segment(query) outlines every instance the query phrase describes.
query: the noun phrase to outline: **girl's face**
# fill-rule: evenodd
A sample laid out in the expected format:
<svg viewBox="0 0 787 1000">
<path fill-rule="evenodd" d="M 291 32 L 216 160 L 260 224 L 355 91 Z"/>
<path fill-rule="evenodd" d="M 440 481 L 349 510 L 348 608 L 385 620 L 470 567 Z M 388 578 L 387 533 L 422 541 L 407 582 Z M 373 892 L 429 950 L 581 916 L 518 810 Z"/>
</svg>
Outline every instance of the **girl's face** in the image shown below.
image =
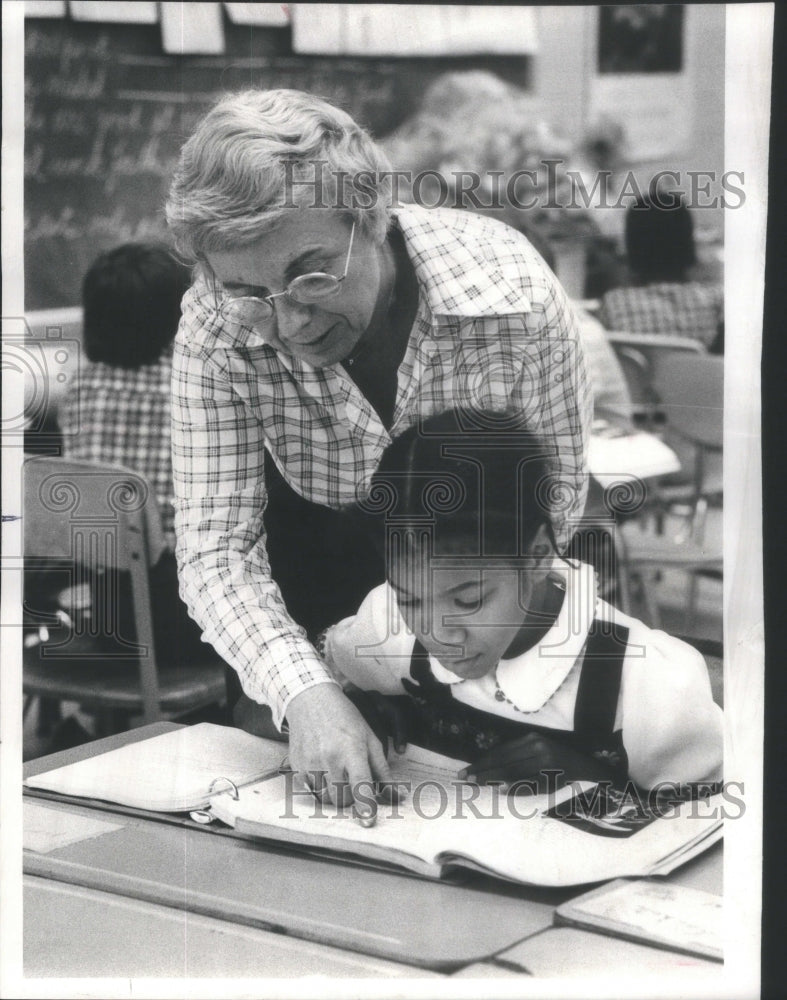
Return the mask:
<svg viewBox="0 0 787 1000">
<path fill-rule="evenodd" d="M 346 276 L 335 295 L 315 303 L 300 304 L 286 296 L 276 297 L 274 314 L 259 331 L 272 348 L 318 367 L 333 365 L 348 357 L 387 300 L 382 278 L 380 248 L 356 227 Z M 273 231 L 252 244 L 233 250 L 215 251 L 207 254 L 207 260 L 217 280 L 230 296 L 264 296 L 283 291 L 295 277 L 312 272 L 322 272 L 341 276 L 347 258 L 351 228 L 345 219 L 333 212 L 306 209 L 296 210 Z"/>
<path fill-rule="evenodd" d="M 403 560 L 391 568 L 390 581 L 404 620 L 429 653 L 446 669 L 465 679 L 477 679 L 491 672 L 520 635 L 528 610 L 534 579 L 530 570 L 509 565 L 479 568 L 479 560 L 453 557 L 442 561 L 439 568 L 427 560 Z"/>
</svg>

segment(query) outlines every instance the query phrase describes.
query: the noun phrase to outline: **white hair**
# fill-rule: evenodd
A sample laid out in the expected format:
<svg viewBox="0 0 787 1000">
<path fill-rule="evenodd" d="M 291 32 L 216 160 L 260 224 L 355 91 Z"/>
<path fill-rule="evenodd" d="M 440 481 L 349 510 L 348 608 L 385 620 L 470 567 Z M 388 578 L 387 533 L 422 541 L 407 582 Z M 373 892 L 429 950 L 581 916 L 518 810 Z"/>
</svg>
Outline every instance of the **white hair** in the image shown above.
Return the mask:
<svg viewBox="0 0 787 1000">
<path fill-rule="evenodd" d="M 299 90 L 244 91 L 224 97 L 207 113 L 183 147 L 166 204 L 166 217 L 180 252 L 191 259 L 204 261 L 206 252 L 243 247 L 271 230 L 294 208 L 337 208 L 378 244 L 383 241 L 390 222 L 390 165 L 385 155 L 369 135 L 348 114 L 317 97 Z"/>
</svg>

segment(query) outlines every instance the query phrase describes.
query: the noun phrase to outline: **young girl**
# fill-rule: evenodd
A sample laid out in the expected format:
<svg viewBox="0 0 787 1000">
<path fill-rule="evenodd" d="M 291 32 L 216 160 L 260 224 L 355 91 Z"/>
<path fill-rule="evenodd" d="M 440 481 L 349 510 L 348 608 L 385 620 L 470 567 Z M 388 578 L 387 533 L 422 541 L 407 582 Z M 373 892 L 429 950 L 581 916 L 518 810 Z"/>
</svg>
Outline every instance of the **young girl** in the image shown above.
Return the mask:
<svg viewBox="0 0 787 1000">
<path fill-rule="evenodd" d="M 563 779 L 627 779 L 648 790 L 661 782 L 681 783 L 720 779 L 722 757 L 722 712 L 712 699 L 706 663 L 694 648 L 615 610 L 598 596 L 594 571 L 590 566 L 559 557 L 553 541 L 550 514 L 562 495 L 543 445 L 510 415 L 456 410 L 426 419 L 394 440 L 384 454 L 363 507 L 386 547 L 387 583 L 370 592 L 355 615 L 326 630 L 322 646 L 326 661 L 345 687 L 372 693 L 378 708 L 384 695 L 397 743 L 404 739 L 471 763 L 467 772 L 480 781 L 544 780 L 544 771 L 558 769 Z"/>
</svg>

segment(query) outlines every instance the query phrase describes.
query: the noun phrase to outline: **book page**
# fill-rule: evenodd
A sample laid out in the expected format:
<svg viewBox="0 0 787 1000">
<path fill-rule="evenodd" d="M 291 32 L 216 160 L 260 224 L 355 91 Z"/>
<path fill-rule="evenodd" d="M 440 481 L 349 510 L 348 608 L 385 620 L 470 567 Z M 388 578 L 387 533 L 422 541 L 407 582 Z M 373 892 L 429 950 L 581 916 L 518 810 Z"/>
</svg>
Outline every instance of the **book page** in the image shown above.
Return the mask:
<svg viewBox="0 0 787 1000">
<path fill-rule="evenodd" d="M 350 810 L 319 802 L 313 794 L 297 786 L 291 774 L 263 780 L 241 789 L 238 801 L 225 792 L 211 798 L 211 810 L 217 818 L 243 832 L 256 833 L 262 837 L 386 858 L 405 863 L 401 858 L 395 859 L 385 852 L 399 852 L 433 865 L 446 836 L 439 831 L 446 821 L 439 813 L 450 800 L 445 786 L 436 779 L 426 784 L 415 808 L 413 795 L 395 804 L 379 804 L 375 826 L 363 827 Z M 426 815 L 435 817 L 430 821 L 424 820 Z"/>
<path fill-rule="evenodd" d="M 28 786 L 72 796 L 100 799 L 134 807 L 159 811 L 178 811 L 197 808 L 207 802 L 213 780 L 225 776 L 239 786 L 255 780 L 281 762 L 284 750 L 280 744 L 253 736 L 240 730 L 208 723 L 185 727 L 29 778 L 26 782 Z"/>
<path fill-rule="evenodd" d="M 448 829 L 443 858 L 451 854 L 470 858 L 493 874 L 513 880 L 554 886 L 588 883 L 614 878 L 649 875 L 669 859 L 677 865 L 678 859 L 690 856 L 695 845 L 711 846 L 722 835 L 721 796 L 711 796 L 699 815 L 691 812 L 692 803 L 683 803 L 668 815 L 654 817 L 646 824 L 639 824 L 622 834 L 612 835 L 606 824 L 597 822 L 592 799 L 592 783 L 576 782 L 573 793 L 569 785 L 551 798 L 545 810 L 542 796 L 522 796 L 502 798 L 499 803 L 501 818 L 481 823 L 464 823 L 464 829 Z"/>
<path fill-rule="evenodd" d="M 213 797 L 210 808 L 216 817 L 246 834 L 363 855 L 406 865 L 413 858 L 432 866 L 470 862 L 468 866 L 515 881 L 561 885 L 593 880 L 586 873 L 582 849 L 600 838 L 555 821 L 546 814 L 572 799 L 577 789 L 569 786 L 549 794 L 516 797 L 516 806 L 500 788 L 453 780 L 460 762 L 414 748 L 410 759 L 401 754 L 393 763 L 394 779 L 405 783 L 406 795 L 396 803 L 378 803 L 376 823 L 371 827 L 361 826 L 351 809 L 340 809 L 328 803 L 322 803 L 298 785 L 292 775 L 277 775 L 241 789 L 237 801 L 227 792 Z M 620 845 L 605 843 L 589 870 L 593 873 L 620 853 Z M 650 867 L 637 858 L 622 870 L 645 875 Z M 576 783 L 581 790 L 594 788 L 593 782 Z M 649 864 L 662 857 L 657 845 Z M 622 873 L 613 866 L 608 877 Z"/>
</svg>

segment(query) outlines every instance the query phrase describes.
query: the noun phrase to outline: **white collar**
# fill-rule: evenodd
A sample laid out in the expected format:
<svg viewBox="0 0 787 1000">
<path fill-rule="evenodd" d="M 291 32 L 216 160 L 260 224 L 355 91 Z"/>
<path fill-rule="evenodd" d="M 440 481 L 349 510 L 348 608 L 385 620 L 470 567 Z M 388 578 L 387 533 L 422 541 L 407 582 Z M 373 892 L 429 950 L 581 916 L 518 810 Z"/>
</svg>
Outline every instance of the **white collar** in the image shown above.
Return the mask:
<svg viewBox="0 0 787 1000">
<path fill-rule="evenodd" d="M 465 682 L 487 685 L 495 679 L 507 700 L 522 712 L 533 712 L 543 707 L 565 680 L 578 658 L 584 646 L 595 615 L 597 592 L 594 569 L 591 565 L 580 563 L 569 565 L 561 560 L 556 560 L 552 570 L 565 582 L 565 595 L 561 609 L 553 626 L 537 645 L 510 660 L 501 660 L 495 673 L 479 680 Z M 430 656 L 430 663 L 434 677 L 440 683 L 454 684 L 463 682 L 463 678 L 458 677 Z"/>
</svg>

